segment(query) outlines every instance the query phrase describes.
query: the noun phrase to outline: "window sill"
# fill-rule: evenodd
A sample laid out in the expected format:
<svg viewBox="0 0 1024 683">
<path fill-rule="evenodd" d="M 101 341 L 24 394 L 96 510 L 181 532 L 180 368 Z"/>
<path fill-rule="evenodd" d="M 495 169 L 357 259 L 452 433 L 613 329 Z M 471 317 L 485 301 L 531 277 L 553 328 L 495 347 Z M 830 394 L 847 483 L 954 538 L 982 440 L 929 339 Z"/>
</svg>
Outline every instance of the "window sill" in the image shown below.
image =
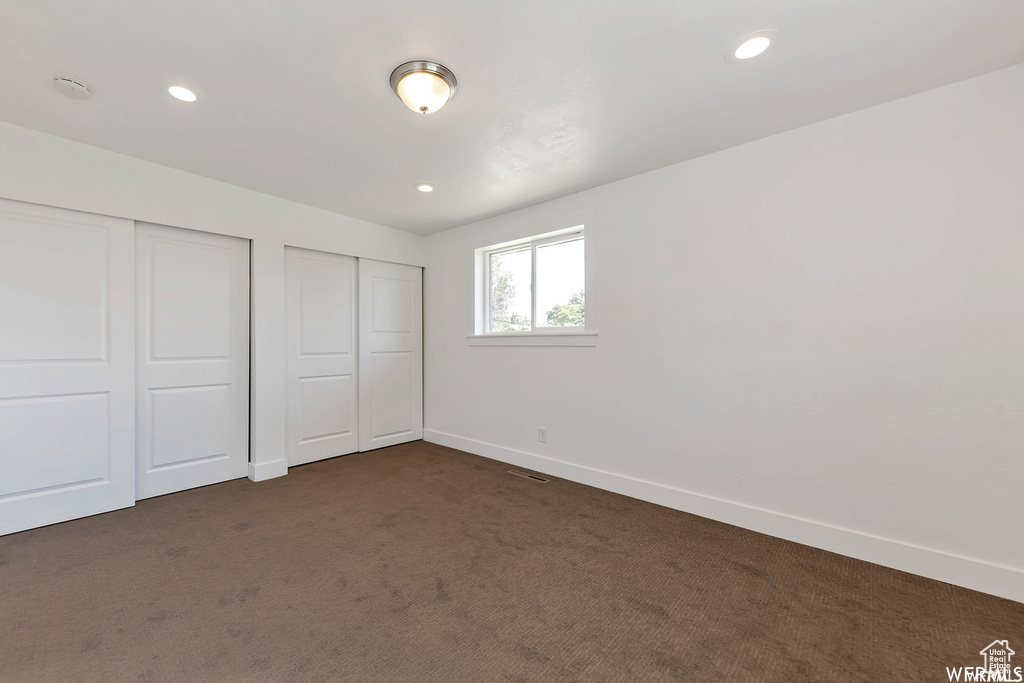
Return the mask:
<svg viewBox="0 0 1024 683">
<path fill-rule="evenodd" d="M 471 335 L 466 338 L 469 346 L 502 346 L 507 347 L 516 346 L 555 347 L 595 347 L 597 343 L 597 333 L 573 332 L 565 332 L 561 333 L 535 333 Z"/>
</svg>

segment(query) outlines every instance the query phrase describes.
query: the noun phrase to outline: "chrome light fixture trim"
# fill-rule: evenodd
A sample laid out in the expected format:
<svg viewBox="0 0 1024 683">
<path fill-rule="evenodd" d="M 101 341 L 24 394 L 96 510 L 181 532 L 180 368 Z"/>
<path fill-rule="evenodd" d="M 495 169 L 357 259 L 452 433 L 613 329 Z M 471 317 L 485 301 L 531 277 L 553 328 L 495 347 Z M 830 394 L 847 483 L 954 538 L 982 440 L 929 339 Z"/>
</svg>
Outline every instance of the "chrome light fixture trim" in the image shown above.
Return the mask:
<svg viewBox="0 0 1024 683">
<path fill-rule="evenodd" d="M 439 63 L 428 60 L 411 60 L 400 65 L 394 69 L 390 77 L 390 84 L 392 89 L 401 100 L 411 109 L 420 111 L 425 114 L 434 112 L 442 107 L 455 96 L 458 86 L 456 77 L 452 71 Z M 423 73 L 432 75 L 444 82 L 449 89 L 449 94 L 443 103 L 431 109 L 416 105 L 403 98 L 399 90 L 399 85 L 405 77 L 419 73 Z"/>
</svg>

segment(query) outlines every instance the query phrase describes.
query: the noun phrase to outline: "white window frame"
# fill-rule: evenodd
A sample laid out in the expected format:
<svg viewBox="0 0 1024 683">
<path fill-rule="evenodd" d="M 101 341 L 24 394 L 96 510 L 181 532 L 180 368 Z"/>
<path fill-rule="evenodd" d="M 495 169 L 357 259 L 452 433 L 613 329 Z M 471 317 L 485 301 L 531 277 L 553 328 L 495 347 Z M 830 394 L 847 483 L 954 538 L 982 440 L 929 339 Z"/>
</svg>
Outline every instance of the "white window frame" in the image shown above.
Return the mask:
<svg viewBox="0 0 1024 683">
<path fill-rule="evenodd" d="M 468 344 L 478 346 L 595 346 L 597 337 L 595 321 L 594 289 L 593 246 L 591 221 L 561 221 L 562 226 L 568 225 L 573 226 L 476 249 L 475 334 L 467 336 Z M 536 280 L 537 276 L 537 248 L 565 241 L 577 235 L 582 236 L 584 244 L 585 296 L 585 326 L 537 326 Z M 492 255 L 522 250 L 529 247 L 531 254 L 531 330 L 520 332 L 488 332 L 490 297 L 490 259 Z"/>
</svg>

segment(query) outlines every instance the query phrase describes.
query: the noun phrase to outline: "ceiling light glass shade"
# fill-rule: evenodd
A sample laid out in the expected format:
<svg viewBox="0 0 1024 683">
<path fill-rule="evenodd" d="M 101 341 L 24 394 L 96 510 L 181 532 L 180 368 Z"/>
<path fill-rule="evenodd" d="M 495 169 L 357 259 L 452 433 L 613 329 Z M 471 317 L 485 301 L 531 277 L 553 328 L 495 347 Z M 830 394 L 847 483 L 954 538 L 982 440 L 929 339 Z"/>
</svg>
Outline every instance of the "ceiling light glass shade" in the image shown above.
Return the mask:
<svg viewBox="0 0 1024 683">
<path fill-rule="evenodd" d="M 399 83 L 397 87 L 397 94 L 411 110 L 425 113 L 432 113 L 443 107 L 450 97 L 451 91 L 446 82 L 440 77 L 428 72 L 417 72 L 405 76 Z"/>
<path fill-rule="evenodd" d="M 456 92 L 457 84 L 454 74 L 447 68 L 437 63 L 421 60 L 406 62 L 396 68 L 391 75 L 391 85 L 398 96 L 410 109 L 418 113 L 426 114 L 435 112 L 444 106 Z"/>
<path fill-rule="evenodd" d="M 748 40 L 738 47 L 735 52 L 736 59 L 748 59 L 759 55 L 769 48 L 771 42 L 770 38 L 766 36 L 758 36 Z"/>
</svg>

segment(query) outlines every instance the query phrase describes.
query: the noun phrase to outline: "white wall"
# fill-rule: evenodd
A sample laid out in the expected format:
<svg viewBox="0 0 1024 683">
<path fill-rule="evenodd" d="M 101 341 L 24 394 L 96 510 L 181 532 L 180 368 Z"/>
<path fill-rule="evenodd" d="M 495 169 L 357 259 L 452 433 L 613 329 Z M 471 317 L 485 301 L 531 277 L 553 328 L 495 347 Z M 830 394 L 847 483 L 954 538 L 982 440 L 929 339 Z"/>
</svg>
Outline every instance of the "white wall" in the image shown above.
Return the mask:
<svg viewBox="0 0 1024 683">
<path fill-rule="evenodd" d="M 1024 67 L 1018 66 L 429 237 L 425 292 L 427 439 L 861 558 L 1024 601 L 1024 525 L 1020 524 L 1024 472 L 1024 163 Z M 596 298 L 599 336 L 597 348 L 520 348 L 468 346 L 473 327 L 473 249 L 523 236 L 588 211 L 594 216 L 586 237 L 597 250 Z M 538 444 L 537 427 L 547 427 L 550 443 Z"/>
<path fill-rule="evenodd" d="M 262 479 L 286 473 L 285 436 L 286 424 L 284 250 L 285 244 L 386 261 L 423 265 L 423 238 L 349 217 L 339 215 L 5 123 L 0 123 L 0 197 L 252 239 L 253 269 L 251 478 Z"/>
</svg>

